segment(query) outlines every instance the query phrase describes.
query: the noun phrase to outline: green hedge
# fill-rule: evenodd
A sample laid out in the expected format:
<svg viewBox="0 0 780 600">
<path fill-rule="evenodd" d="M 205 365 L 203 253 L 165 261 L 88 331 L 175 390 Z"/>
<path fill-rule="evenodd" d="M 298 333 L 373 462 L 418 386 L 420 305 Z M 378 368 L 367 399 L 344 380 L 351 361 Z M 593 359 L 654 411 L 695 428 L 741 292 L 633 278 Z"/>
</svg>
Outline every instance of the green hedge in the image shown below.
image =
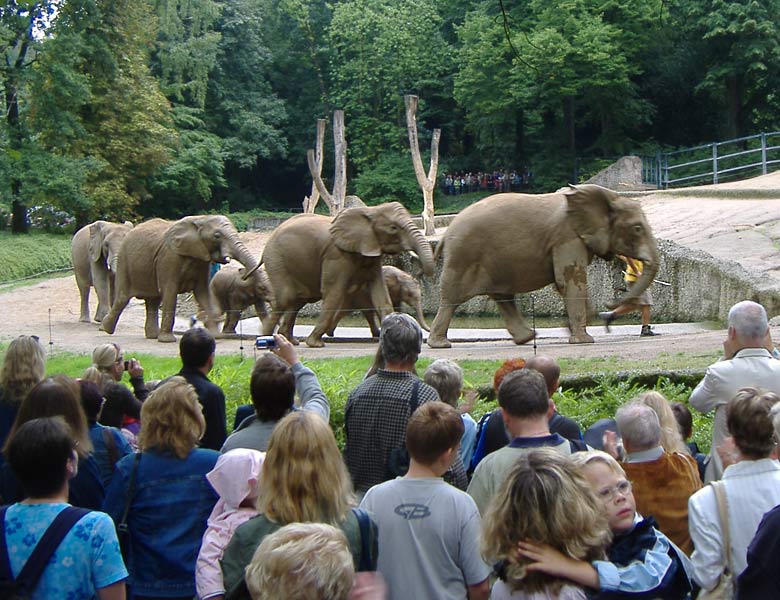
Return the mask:
<svg viewBox="0 0 780 600">
<path fill-rule="evenodd" d="M 25 277 L 72 267 L 70 254 L 71 236 L 64 234 L 55 234 L 36 232 L 24 235 L 15 235 L 8 232 L 0 232 L 0 282 L 14 281 Z"/>
</svg>

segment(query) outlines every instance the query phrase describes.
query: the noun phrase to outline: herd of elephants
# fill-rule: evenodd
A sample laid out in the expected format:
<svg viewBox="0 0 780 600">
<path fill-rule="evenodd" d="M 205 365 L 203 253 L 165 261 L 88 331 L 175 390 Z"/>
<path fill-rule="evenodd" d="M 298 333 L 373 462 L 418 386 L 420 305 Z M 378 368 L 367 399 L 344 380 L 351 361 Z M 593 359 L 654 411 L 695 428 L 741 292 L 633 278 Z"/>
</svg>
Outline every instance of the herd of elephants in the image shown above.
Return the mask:
<svg viewBox="0 0 780 600">
<path fill-rule="evenodd" d="M 564 300 L 569 319 L 570 343 L 593 342 L 586 330 L 588 296 L 587 267 L 595 254 L 606 259 L 618 254 L 638 259 L 645 265 L 641 276 L 615 306 L 640 295 L 653 280 L 659 265 L 657 243 L 639 203 L 598 185 L 583 184 L 540 195 L 501 193 L 480 200 L 456 215 L 434 250 L 400 202 L 348 208 L 334 218 L 313 214 L 296 215 L 278 226 L 270 236 L 259 259 L 250 254 L 230 220 L 221 215 L 188 216 L 174 222 L 154 218 L 136 226 L 98 221 L 76 232 L 72 245 L 73 266 L 81 296 L 80 320 L 90 322 L 88 301 L 90 286 L 95 288 L 99 302 L 94 318 L 108 334 L 113 333 L 119 318 L 132 296 L 146 301 L 145 336 L 164 342 L 174 342 L 173 327 L 178 293 L 192 292 L 201 309 L 207 327 L 215 329 L 224 316 L 223 333 L 233 333 L 241 310 L 254 303 L 265 336 L 277 330 L 297 344 L 292 334 L 297 313 L 305 304 L 322 300 L 320 316 L 305 344 L 321 348 L 323 335 L 332 333 L 343 314 L 361 308 L 376 336 L 378 320 L 405 302 L 416 308 L 422 325 L 430 330 L 428 345 L 438 348 L 451 346 L 446 336 L 454 312 L 463 302 L 483 294 L 495 301 L 515 344 L 529 342 L 534 332 L 518 311 L 513 296 L 554 283 Z M 419 282 L 403 271 L 382 265 L 384 255 L 413 252 L 421 263 L 423 275 L 432 278 L 439 255 L 442 259 L 439 310 L 430 328 L 422 316 Z M 232 258 L 243 265 L 242 269 L 219 270 L 210 280 L 211 263 L 226 263 Z"/>
</svg>

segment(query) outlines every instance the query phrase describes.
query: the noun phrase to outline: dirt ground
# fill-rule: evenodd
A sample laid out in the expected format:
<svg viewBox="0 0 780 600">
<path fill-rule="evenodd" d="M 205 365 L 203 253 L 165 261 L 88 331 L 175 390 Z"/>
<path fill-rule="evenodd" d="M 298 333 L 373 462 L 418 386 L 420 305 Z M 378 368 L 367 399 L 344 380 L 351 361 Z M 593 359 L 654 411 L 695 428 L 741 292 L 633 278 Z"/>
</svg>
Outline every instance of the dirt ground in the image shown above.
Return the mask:
<svg viewBox="0 0 780 600">
<path fill-rule="evenodd" d="M 780 235 L 780 172 L 740 183 L 746 189 L 778 189 L 778 199 L 734 200 L 665 197 L 653 196 L 643 200 L 652 226 L 659 238 L 670 239 L 741 263 L 747 269 L 766 278 L 776 274 L 780 260 L 777 239 Z M 174 355 L 178 352 L 177 344 L 163 344 L 143 338 L 144 305 L 134 299 L 121 316 L 116 332 L 112 337 L 98 330 L 98 323 L 79 323 L 79 296 L 74 277 L 70 275 L 41 282 L 7 291 L 0 289 L 0 339 L 6 340 L 21 334 L 35 334 L 54 351 L 90 352 L 97 345 L 109 340 L 119 343 L 127 352 Z M 638 338 L 636 325 L 614 327 L 608 335 L 601 327 L 590 327 L 589 332 L 597 339 L 595 344 L 569 345 L 564 329 L 541 330 L 537 351 L 559 357 L 600 357 L 617 356 L 627 359 L 649 359 L 662 353 L 675 352 L 697 353 L 718 350 L 725 335 L 724 331 L 668 324 L 655 327 L 663 335 L 653 338 Z M 501 359 L 532 354 L 532 343 L 519 348 L 507 339 L 454 342 L 452 349 L 431 349 L 424 345 L 423 356 L 434 358 L 447 357 L 455 359 Z M 299 347 L 302 358 L 374 355 L 376 344 L 367 340 L 332 343 L 321 349 Z M 269 233 L 246 233 L 241 236 L 254 255 L 259 256 Z M 218 353 L 238 353 L 241 345 L 251 353 L 251 343 L 235 339 L 219 339 Z M 174 332 L 181 332 L 189 326 L 187 314 L 179 314 Z M 780 330 L 773 329 L 773 338 L 780 341 Z M 96 302 L 93 291 L 91 309 L 94 313 Z"/>
</svg>

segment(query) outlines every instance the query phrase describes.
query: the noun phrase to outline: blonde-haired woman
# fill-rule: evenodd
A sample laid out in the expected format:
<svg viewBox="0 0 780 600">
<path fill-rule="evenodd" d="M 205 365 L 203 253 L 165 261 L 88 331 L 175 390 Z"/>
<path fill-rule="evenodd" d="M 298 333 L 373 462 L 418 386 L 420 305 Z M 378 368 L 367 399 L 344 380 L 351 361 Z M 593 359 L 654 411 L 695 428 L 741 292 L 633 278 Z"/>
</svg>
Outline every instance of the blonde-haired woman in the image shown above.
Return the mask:
<svg viewBox="0 0 780 600">
<path fill-rule="evenodd" d="M 45 353 L 36 336 L 21 335 L 9 343 L 6 351 L 0 376 L 0 447 L 4 444 L 16 417 L 18 409 L 28 392 L 38 383 L 43 380 L 45 373 Z"/>
<path fill-rule="evenodd" d="M 205 477 L 214 467 L 219 456 L 215 450 L 196 448 L 205 428 L 205 423 L 195 390 L 183 377 L 175 376 L 164 382 L 149 395 L 141 410 L 143 425 L 138 439 L 141 453 L 125 457 L 116 464 L 116 471 L 107 491 L 103 508 L 119 525 L 125 512 L 130 541 L 128 563 L 130 589 L 136 600 L 160 597 L 190 599 L 195 595 L 195 563 L 208 518 L 218 498 Z"/>
<path fill-rule="evenodd" d="M 347 537 L 356 569 L 374 570 L 376 562 L 376 531 L 366 514 L 358 509 L 352 510 L 355 503 L 351 481 L 332 431 L 325 420 L 310 411 L 294 411 L 279 421 L 271 436 L 260 478 L 257 502 L 258 516 L 251 519 L 238 528 L 226 550 L 222 562 L 226 598 L 249 600 L 250 596 L 244 580 L 244 570 L 251 561 L 255 551 L 265 537 L 285 525 L 294 522 L 321 522 L 339 527 Z M 369 529 L 365 540 L 361 533 L 360 518 L 364 518 L 364 529 Z"/>
<path fill-rule="evenodd" d="M 607 520 L 587 482 L 568 457 L 550 449 L 540 448 L 523 454 L 509 473 L 492 502 L 483 522 L 482 547 L 484 557 L 491 563 L 498 561 L 500 578 L 494 585 L 491 596 L 492 600 L 507 599 L 551 599 L 584 600 L 585 594 L 581 588 L 564 579 L 526 569 L 529 561 L 516 554 L 518 541 L 528 539 L 547 544 L 573 559 L 591 561 L 602 557 L 611 537 Z"/>
<path fill-rule="evenodd" d="M 133 358 L 125 361 L 124 353 L 119 345 L 114 343 L 105 343 L 94 348 L 92 355 L 92 365 L 85 370 L 83 379 L 97 384 L 105 400 L 99 422 L 103 425 L 120 428 L 127 424 L 135 422 L 137 426 L 129 428 L 133 434 L 138 434 L 137 422 L 140 418 L 142 402 L 146 399 L 149 393 L 144 382 L 144 371 L 139 361 Z M 120 383 L 126 370 L 130 376 L 130 382 L 133 388 L 132 392 L 125 386 Z"/>
<path fill-rule="evenodd" d="M 637 396 L 635 400 L 649 406 L 657 414 L 661 428 L 661 445 L 666 453 L 671 453 L 678 452 L 690 456 L 690 451 L 684 441 L 680 432 L 677 420 L 674 415 L 671 405 L 664 395 L 656 391 L 648 391 Z"/>
</svg>

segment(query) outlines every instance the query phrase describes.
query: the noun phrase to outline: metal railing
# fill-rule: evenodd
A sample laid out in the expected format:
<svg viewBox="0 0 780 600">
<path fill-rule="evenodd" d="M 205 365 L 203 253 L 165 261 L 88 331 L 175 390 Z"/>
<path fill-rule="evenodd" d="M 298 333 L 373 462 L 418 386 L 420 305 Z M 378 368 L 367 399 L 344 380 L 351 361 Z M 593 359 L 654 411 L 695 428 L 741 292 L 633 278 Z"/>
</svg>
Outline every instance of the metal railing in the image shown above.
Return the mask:
<svg viewBox="0 0 780 600">
<path fill-rule="evenodd" d="M 780 131 L 770 132 L 663 153 L 659 152 L 654 156 L 642 156 L 643 183 L 654 185 L 661 189 L 683 185 L 710 183 L 716 184 L 725 180 L 767 173 L 771 165 L 780 165 Z"/>
</svg>

